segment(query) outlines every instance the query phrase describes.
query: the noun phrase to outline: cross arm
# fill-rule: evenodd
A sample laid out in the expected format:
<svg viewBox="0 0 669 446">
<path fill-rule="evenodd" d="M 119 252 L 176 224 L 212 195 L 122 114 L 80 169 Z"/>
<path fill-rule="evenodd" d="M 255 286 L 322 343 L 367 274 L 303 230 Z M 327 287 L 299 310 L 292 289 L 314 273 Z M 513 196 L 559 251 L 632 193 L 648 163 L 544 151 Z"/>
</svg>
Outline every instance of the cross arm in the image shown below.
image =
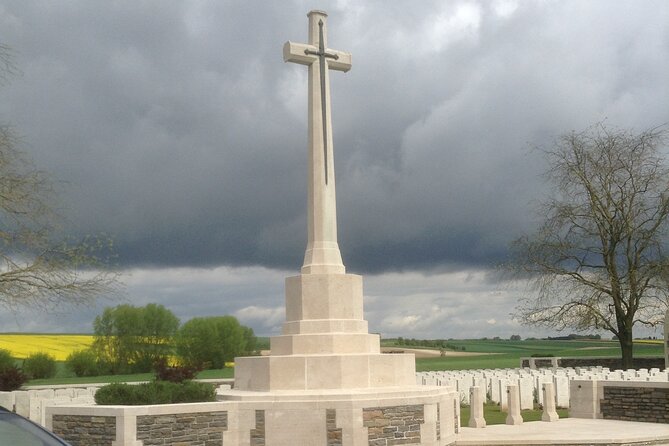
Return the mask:
<svg viewBox="0 0 669 446">
<path fill-rule="evenodd" d="M 288 41 L 284 44 L 283 53 L 284 62 L 292 62 L 307 65 L 311 64 L 318 59 L 313 53 L 319 52 L 317 46 L 306 44 L 296 43 Z M 351 66 L 351 54 L 346 52 L 328 49 L 325 50 L 330 55 L 336 55 L 336 59 L 329 57 L 326 58 L 328 66 L 331 69 L 346 72 L 350 70 Z M 307 49 L 312 54 L 306 54 Z"/>
</svg>

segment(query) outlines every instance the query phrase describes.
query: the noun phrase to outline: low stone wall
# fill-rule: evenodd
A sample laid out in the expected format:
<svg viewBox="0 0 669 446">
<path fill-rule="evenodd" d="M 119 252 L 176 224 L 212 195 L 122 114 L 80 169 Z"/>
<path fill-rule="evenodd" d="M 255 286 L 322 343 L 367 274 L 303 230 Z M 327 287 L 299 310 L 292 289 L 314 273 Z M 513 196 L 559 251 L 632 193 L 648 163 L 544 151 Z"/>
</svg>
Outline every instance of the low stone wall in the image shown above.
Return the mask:
<svg viewBox="0 0 669 446">
<path fill-rule="evenodd" d="M 571 406 L 568 415 L 573 418 L 611 419 L 669 424 L 669 382 L 646 382 L 573 380 L 570 385 L 570 392 Z"/>
<path fill-rule="evenodd" d="M 644 387 L 615 387 L 609 386 L 604 388 L 604 397 L 600 402 L 600 410 L 604 419 L 608 419 L 662 423 L 669 423 L 669 387 L 665 388 L 652 387 L 648 388 Z"/>
<path fill-rule="evenodd" d="M 51 406 L 46 408 L 46 426 L 74 446 L 160 446 L 164 445 L 195 446 L 292 446 L 296 445 L 353 446 L 385 446 L 407 444 L 438 446 L 453 444 L 459 419 L 459 403 L 455 390 L 446 388 L 417 386 L 408 388 L 378 389 L 354 392 L 275 394 L 230 391 L 227 395 L 219 392 L 219 402 L 170 405 L 140 406 Z"/>
<path fill-rule="evenodd" d="M 54 415 L 52 422 L 52 431 L 74 445 L 86 445 L 111 444 L 116 438 L 116 417 L 110 416 L 92 416 L 70 415 Z"/>
<path fill-rule="evenodd" d="M 622 365 L 622 361 L 620 357 L 523 357 L 520 361 L 520 368 L 533 368 L 560 367 L 564 368 L 571 367 L 603 367 L 612 370 L 618 370 L 623 369 Z M 665 360 L 661 357 L 635 357 L 634 360 L 633 368 L 637 370 L 642 369 L 650 369 L 654 368 L 665 369 Z"/>
<path fill-rule="evenodd" d="M 144 406 L 52 406 L 46 408 L 46 427 L 74 446 L 156 446 L 161 445 L 222 446 L 224 433 L 228 427 L 227 410 L 222 410 L 219 403 L 193 403 L 191 404 Z"/>
<path fill-rule="evenodd" d="M 198 412 L 174 414 L 150 415 L 139 416 L 136 418 L 137 440 L 143 441 L 143 446 L 156 445 L 188 444 L 195 446 L 212 446 L 222 444 L 222 436 L 227 427 L 227 412 L 223 411 L 216 412 Z"/>
</svg>

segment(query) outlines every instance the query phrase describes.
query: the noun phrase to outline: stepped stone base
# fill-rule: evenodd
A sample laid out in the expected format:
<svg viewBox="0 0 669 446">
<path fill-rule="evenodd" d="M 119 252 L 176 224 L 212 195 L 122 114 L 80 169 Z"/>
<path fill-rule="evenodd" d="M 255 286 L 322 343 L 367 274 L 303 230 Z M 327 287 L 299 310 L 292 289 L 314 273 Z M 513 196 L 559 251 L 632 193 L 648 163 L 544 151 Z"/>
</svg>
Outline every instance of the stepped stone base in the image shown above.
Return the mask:
<svg viewBox="0 0 669 446">
<path fill-rule="evenodd" d="M 362 277 L 356 274 L 325 274 L 304 274 L 286 278 L 286 318 L 281 335 L 270 338 L 270 355 L 262 357 L 245 357 L 235 358 L 235 389 L 249 391 L 284 391 L 328 389 L 362 389 L 386 387 L 403 387 L 415 385 L 415 360 L 412 354 L 380 354 L 380 336 L 368 333 L 368 324 L 363 318 L 363 294 Z"/>
<path fill-rule="evenodd" d="M 390 387 L 403 387 L 415 385 L 415 360 L 412 354 L 358 354 L 336 355 L 328 354 L 326 355 L 298 355 L 251 357 L 236 358 L 235 367 L 235 389 L 253 391 L 313 390 L 320 389 L 360 389 Z"/>
</svg>

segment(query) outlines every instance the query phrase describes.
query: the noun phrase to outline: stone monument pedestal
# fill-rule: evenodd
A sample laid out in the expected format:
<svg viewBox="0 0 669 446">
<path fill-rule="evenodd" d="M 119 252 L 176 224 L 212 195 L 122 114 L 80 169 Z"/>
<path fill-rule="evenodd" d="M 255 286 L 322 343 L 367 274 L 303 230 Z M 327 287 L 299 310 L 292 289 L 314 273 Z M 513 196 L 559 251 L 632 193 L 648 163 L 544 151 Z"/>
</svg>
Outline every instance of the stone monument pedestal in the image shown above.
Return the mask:
<svg viewBox="0 0 669 446">
<path fill-rule="evenodd" d="M 368 334 L 367 322 L 363 318 L 362 276 L 348 274 L 302 274 L 286 278 L 286 319 L 280 336 L 271 337 L 270 356 L 235 358 L 235 389 L 218 393 L 218 400 L 240 403 L 233 418 L 228 420 L 228 430 L 224 435 L 224 442 L 242 446 L 264 445 L 269 446 L 322 445 L 365 446 L 372 444 L 410 444 L 437 446 L 453 444 L 459 422 L 459 401 L 457 392 L 453 388 L 421 386 L 416 385 L 414 354 L 381 354 L 379 335 Z"/>
<path fill-rule="evenodd" d="M 255 392 L 230 390 L 218 395 L 219 400 L 238 403 L 235 410 L 231 411 L 223 443 L 244 446 L 264 445 L 269 446 L 323 445 L 360 446 L 383 444 L 409 444 L 431 446 L 440 446 L 454 444 L 459 418 L 459 403 L 456 392 L 451 388 L 419 386 L 414 385 L 403 388 L 388 388 L 304 391 L 287 391 Z"/>
<path fill-rule="evenodd" d="M 260 391 L 361 389 L 415 385 L 415 360 L 412 354 L 381 354 L 379 336 L 368 333 L 367 322 L 363 318 L 362 276 L 350 274 L 304 274 L 286 278 L 286 318 L 281 335 L 271 338 L 270 356 L 235 358 L 235 389 L 240 390 Z"/>
</svg>

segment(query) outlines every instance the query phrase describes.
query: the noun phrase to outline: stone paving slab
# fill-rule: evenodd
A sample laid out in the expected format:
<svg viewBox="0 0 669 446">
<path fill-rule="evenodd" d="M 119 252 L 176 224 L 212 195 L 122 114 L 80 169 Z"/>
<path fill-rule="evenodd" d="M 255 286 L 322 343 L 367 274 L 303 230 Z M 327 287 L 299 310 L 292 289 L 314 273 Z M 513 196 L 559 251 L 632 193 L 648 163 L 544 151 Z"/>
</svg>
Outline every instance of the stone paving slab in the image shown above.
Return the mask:
<svg viewBox="0 0 669 446">
<path fill-rule="evenodd" d="M 517 426 L 501 425 L 493 425 L 478 429 L 465 427 L 460 428 L 460 432 L 456 436 L 456 446 L 463 446 L 522 445 L 526 446 L 541 445 L 560 445 L 567 446 L 596 445 L 669 445 L 669 425 L 665 424 L 618 421 L 614 420 L 602 420 L 568 418 L 553 422 L 527 422 Z"/>
</svg>

